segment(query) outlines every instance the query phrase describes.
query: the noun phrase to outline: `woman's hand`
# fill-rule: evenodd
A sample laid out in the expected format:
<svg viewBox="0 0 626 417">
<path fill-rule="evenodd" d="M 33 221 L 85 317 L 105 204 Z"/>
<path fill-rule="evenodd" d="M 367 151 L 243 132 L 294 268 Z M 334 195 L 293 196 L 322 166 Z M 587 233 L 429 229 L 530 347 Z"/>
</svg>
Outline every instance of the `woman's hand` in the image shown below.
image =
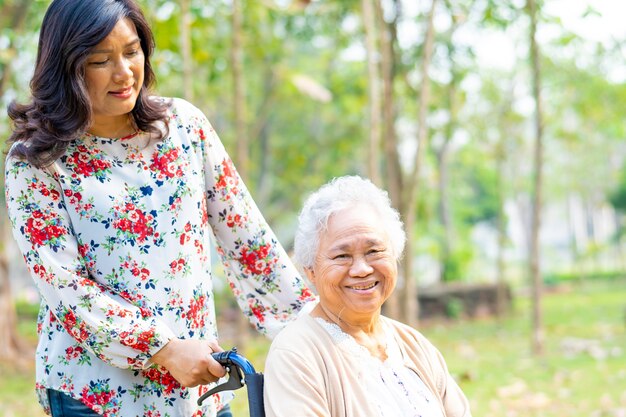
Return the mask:
<svg viewBox="0 0 626 417">
<path fill-rule="evenodd" d="M 182 385 L 186 387 L 193 387 L 214 382 L 226 374 L 226 370 L 216 360 L 212 358 L 211 353 L 224 351 L 215 341 L 211 341 L 192 339 L 172 339 L 160 350 L 152 357 L 151 361 L 167 369 L 176 380 Z"/>
</svg>

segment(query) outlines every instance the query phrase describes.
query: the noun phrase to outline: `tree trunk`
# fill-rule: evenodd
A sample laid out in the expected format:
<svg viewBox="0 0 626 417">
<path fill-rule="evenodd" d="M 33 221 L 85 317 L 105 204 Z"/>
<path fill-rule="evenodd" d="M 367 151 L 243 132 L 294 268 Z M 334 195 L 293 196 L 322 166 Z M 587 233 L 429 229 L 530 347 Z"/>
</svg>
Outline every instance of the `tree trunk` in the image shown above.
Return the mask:
<svg viewBox="0 0 626 417">
<path fill-rule="evenodd" d="M 507 297 L 506 291 L 505 250 L 507 239 L 507 227 L 508 223 L 505 204 L 507 196 L 505 183 L 506 171 L 506 163 L 508 155 L 508 144 L 510 140 L 508 128 L 507 118 L 512 109 L 513 93 L 513 87 L 508 95 L 505 96 L 499 116 L 498 125 L 499 138 L 496 148 L 495 155 L 497 182 L 497 197 L 498 201 L 497 224 L 497 248 L 496 271 L 496 282 L 498 286 L 496 305 L 497 310 L 496 313 L 499 319 L 503 318 L 507 306 L 505 298 Z"/>
<path fill-rule="evenodd" d="M 498 203 L 497 224 L 497 249 L 496 272 L 496 282 L 498 286 L 496 305 L 496 313 L 499 318 L 503 318 L 505 311 L 505 262 L 504 255 L 507 236 L 507 222 L 505 208 L 506 197 L 504 183 L 506 154 L 505 153 L 506 148 L 505 143 L 507 137 L 504 125 L 504 115 L 501 115 L 500 128 L 500 139 L 496 151 L 497 190 Z"/>
<path fill-rule="evenodd" d="M 450 212 L 450 201 L 448 192 L 449 180 L 448 176 L 450 144 L 455 133 L 457 125 L 457 119 L 458 109 L 456 97 L 459 80 L 459 76 L 456 70 L 455 51 L 453 38 L 458 26 L 457 20 L 454 16 L 454 11 L 451 4 L 447 0 L 445 3 L 452 17 L 452 24 L 449 31 L 447 42 L 448 59 L 451 67 L 450 71 L 451 75 L 447 88 L 447 101 L 449 114 L 449 118 L 446 128 L 442 144 L 436 151 L 438 170 L 438 187 L 439 195 L 438 214 L 442 230 L 440 241 L 440 258 L 441 262 L 440 275 L 440 281 L 443 282 L 460 278 L 451 276 L 450 263 L 453 251 L 453 235 L 454 235 Z"/>
<path fill-rule="evenodd" d="M 190 11 L 190 0 L 180 0 L 181 11 L 180 26 L 180 41 L 182 58 L 183 82 L 183 94 L 185 99 L 189 101 L 193 101 L 193 58 L 192 53 L 191 30 L 190 30 L 192 18 Z"/>
<path fill-rule="evenodd" d="M 261 104 L 255 114 L 255 126 L 250 136 L 259 142 L 259 151 L 258 161 L 259 169 L 256 175 L 258 179 L 256 186 L 257 194 L 257 205 L 262 206 L 269 202 L 271 191 L 271 184 L 269 172 L 269 168 L 271 164 L 270 142 L 271 120 L 271 116 L 270 112 L 272 107 L 273 94 L 275 83 L 275 78 L 271 62 L 266 62 L 263 72 L 263 98 Z"/>
<path fill-rule="evenodd" d="M 362 6 L 363 24 L 366 37 L 366 43 L 368 70 L 368 93 L 369 125 L 368 158 L 368 175 L 371 181 L 381 187 L 381 178 L 379 166 L 379 161 L 381 134 L 381 106 L 379 54 L 377 28 L 373 0 L 362 0 Z"/>
<path fill-rule="evenodd" d="M 576 203 L 578 200 L 574 198 L 574 193 L 569 193 L 567 197 L 567 214 L 569 234 L 569 244 L 571 263 L 570 261 L 569 270 L 573 272 L 576 267 L 579 250 L 578 224 L 577 223 L 578 217 L 576 214 L 577 205 Z"/>
<path fill-rule="evenodd" d="M 384 19 L 381 2 L 377 0 L 374 4 L 377 24 L 379 29 L 381 45 L 381 51 L 382 91 L 382 120 L 384 136 L 385 176 L 385 185 L 390 197 L 392 204 L 397 210 L 401 210 L 402 173 L 397 146 L 397 136 L 395 128 L 395 121 L 396 117 L 394 89 L 396 58 L 395 50 L 396 36 L 396 28 L 398 17 L 398 9 L 397 0 L 395 1 L 396 12 L 393 19 L 388 23 Z M 386 302 L 384 306 L 385 314 L 396 319 L 400 318 L 399 294 L 401 290 L 398 288 Z M 403 286 L 403 276 L 399 280 L 398 287 Z"/>
<path fill-rule="evenodd" d="M 543 141 L 542 137 L 543 131 L 541 91 L 541 74 L 539 48 L 536 41 L 537 17 L 538 13 L 535 0 L 528 0 L 527 5 L 530 21 L 530 48 L 532 71 L 532 85 L 535 104 L 535 121 L 534 182 L 529 266 L 532 285 L 532 327 L 533 331 L 532 342 L 532 350 L 537 355 L 543 355 L 544 349 L 544 338 L 542 302 L 543 285 L 542 281 L 540 251 L 541 210 L 542 202 Z"/>
<path fill-rule="evenodd" d="M 247 179 L 248 172 L 249 158 L 248 139 L 246 131 L 245 81 L 243 77 L 243 68 L 244 62 L 242 39 L 242 27 L 243 17 L 241 0 L 232 0 L 232 35 L 231 62 L 233 74 L 233 92 L 234 96 L 233 105 L 233 111 L 237 148 L 237 167 L 239 172 L 243 178 Z"/>
<path fill-rule="evenodd" d="M 438 190 L 439 194 L 438 211 L 439 220 L 442 228 L 440 240 L 440 260 L 441 264 L 439 281 L 443 282 L 460 277 L 451 277 L 449 268 L 452 252 L 453 233 L 450 212 L 450 204 L 448 190 L 448 171 L 449 149 L 449 143 L 450 137 L 447 137 L 442 145 L 436 152 L 438 168 Z M 451 134 L 451 129 L 448 127 L 448 134 Z"/>
<path fill-rule="evenodd" d="M 395 47 L 397 36 L 397 27 L 398 13 L 396 13 L 393 20 L 388 23 L 384 19 L 382 7 L 379 1 L 374 1 L 376 16 L 379 29 L 381 45 L 381 52 L 382 88 L 383 92 L 382 97 L 382 119 L 384 138 L 386 185 L 392 203 L 397 210 L 401 210 L 402 171 L 398 154 L 397 135 L 395 127 L 396 109 L 394 89 L 395 71 L 397 59 L 395 51 Z M 396 10 L 399 6 L 395 0 Z"/>
<path fill-rule="evenodd" d="M 417 327 L 419 311 L 415 279 L 412 275 L 413 267 L 413 242 L 415 238 L 415 223 L 417 200 L 421 170 L 427 145 L 428 130 L 426 121 L 430 99 L 430 83 L 429 70 L 434 44 L 434 17 L 437 0 L 433 0 L 431 10 L 429 14 L 424 45 L 424 55 L 422 61 L 422 77 L 419 101 L 417 145 L 416 156 L 411 176 L 404 183 L 408 185 L 403 189 L 407 191 L 402 206 L 402 213 L 407 235 L 406 252 L 402 262 L 402 268 L 405 279 L 405 286 L 400 295 L 401 305 L 401 317 L 404 322 L 412 326 Z"/>
<path fill-rule="evenodd" d="M 243 64 L 244 58 L 243 54 L 242 33 L 243 16 L 241 0 L 232 0 L 232 33 L 231 62 L 233 77 L 233 114 L 236 139 L 236 144 L 237 169 L 244 182 L 248 182 L 249 166 L 249 158 L 248 139 L 246 129 L 245 82 L 243 76 Z M 238 330 L 235 336 L 235 344 L 243 347 L 248 343 L 250 326 L 248 321 L 243 315 L 237 315 L 237 321 L 235 325 Z"/>
</svg>

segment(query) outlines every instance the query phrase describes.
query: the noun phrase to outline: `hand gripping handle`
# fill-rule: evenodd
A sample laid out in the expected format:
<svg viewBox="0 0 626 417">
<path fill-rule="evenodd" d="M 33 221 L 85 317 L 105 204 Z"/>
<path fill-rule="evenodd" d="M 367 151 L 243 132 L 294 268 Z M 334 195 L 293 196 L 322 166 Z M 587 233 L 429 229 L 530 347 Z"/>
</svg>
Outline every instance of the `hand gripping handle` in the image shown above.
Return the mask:
<svg viewBox="0 0 626 417">
<path fill-rule="evenodd" d="M 260 417 L 264 416 L 263 405 L 263 375 L 256 372 L 252 364 L 244 357 L 237 353 L 236 346 L 228 351 L 212 353 L 212 357 L 219 363 L 226 368 L 230 378 L 224 383 L 216 386 L 201 396 L 197 402 L 200 406 L 204 400 L 211 395 L 226 390 L 235 390 L 247 385 L 248 389 L 248 396 L 250 412 L 250 417 Z"/>
</svg>

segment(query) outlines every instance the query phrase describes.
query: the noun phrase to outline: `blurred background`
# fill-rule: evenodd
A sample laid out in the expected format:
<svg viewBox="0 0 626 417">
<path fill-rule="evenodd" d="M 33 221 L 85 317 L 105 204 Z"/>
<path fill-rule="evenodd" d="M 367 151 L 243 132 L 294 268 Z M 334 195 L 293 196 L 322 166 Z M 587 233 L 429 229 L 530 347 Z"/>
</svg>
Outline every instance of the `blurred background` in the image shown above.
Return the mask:
<svg viewBox="0 0 626 417">
<path fill-rule="evenodd" d="M 157 48 L 153 60 L 159 95 L 184 97 L 204 111 L 215 127 L 262 212 L 286 248 L 291 248 L 297 213 L 305 196 L 335 176 L 357 174 L 369 177 L 388 192 L 405 223 L 409 238 L 396 294 L 385 307 L 386 314 L 416 326 L 442 350 L 450 369 L 472 402 L 474 416 L 626 416 L 626 250 L 624 239 L 624 214 L 626 210 L 626 33 L 626 3 L 614 0 L 138 0 L 153 26 Z M 0 416 L 43 416 L 35 400 L 33 363 L 38 295 L 11 238 L 2 203 L 0 253 Z M 5 109 L 9 102 L 28 100 L 40 24 L 49 0 L 0 0 L 0 138 L 7 139 L 11 128 Z M 219 267 L 215 267 L 221 286 L 218 309 L 223 347 L 235 344 L 261 371 L 268 342 L 242 323 Z M 238 394 L 234 405 L 236 416 L 247 416 L 245 394 Z"/>
</svg>

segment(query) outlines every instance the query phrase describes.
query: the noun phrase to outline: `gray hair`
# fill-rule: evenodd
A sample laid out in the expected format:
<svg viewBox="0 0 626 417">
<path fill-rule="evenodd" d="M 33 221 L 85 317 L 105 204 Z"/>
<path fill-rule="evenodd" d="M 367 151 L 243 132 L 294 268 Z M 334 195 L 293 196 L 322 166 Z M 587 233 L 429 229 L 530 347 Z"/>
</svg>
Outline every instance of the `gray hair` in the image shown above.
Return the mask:
<svg viewBox="0 0 626 417">
<path fill-rule="evenodd" d="M 345 176 L 335 178 L 308 197 L 299 216 L 294 243 L 294 259 L 303 268 L 312 268 L 318 251 L 321 232 L 327 230 L 328 220 L 333 214 L 346 208 L 361 204 L 366 204 L 373 208 L 380 216 L 389 237 L 393 256 L 398 260 L 402 254 L 406 239 L 406 235 L 398 211 L 392 207 L 387 192 L 379 188 L 367 179 L 356 176 Z"/>
</svg>

